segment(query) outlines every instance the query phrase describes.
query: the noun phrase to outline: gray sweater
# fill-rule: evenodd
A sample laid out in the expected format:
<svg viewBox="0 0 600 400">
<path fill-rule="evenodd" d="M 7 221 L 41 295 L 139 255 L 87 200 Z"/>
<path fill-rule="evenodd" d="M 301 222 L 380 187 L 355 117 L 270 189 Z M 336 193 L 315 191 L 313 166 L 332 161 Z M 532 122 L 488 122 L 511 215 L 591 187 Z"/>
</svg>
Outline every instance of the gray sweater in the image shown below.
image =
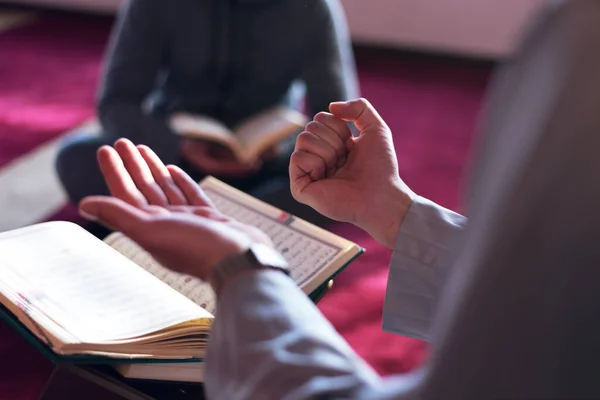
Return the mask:
<svg viewBox="0 0 600 400">
<path fill-rule="evenodd" d="M 354 61 L 343 10 L 336 0 L 129 0 L 121 11 L 112 36 L 100 89 L 98 111 L 105 135 L 109 138 L 128 137 L 136 143 L 146 144 L 153 148 L 166 163 L 176 163 L 179 158 L 179 142 L 165 122 L 165 117 L 176 110 L 209 115 L 231 126 L 259 111 L 277 104 L 291 103 L 293 82 L 305 83 L 307 108 L 312 113 L 327 109 L 330 102 L 358 96 L 358 92 Z"/>
</svg>

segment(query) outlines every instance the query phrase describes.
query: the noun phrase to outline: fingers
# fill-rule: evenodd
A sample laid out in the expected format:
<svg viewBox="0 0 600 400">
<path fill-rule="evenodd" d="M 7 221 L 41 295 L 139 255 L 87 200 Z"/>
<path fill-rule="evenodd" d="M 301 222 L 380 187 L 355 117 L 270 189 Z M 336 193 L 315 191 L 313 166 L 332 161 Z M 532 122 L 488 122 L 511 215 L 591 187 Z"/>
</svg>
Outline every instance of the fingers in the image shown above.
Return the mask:
<svg viewBox="0 0 600 400">
<path fill-rule="evenodd" d="M 230 221 L 231 219 L 219 212 L 216 208 L 208 207 L 195 207 L 193 210 L 194 215 L 202 217 L 221 222 Z"/>
<path fill-rule="evenodd" d="M 197 168 L 205 172 L 210 175 L 233 176 L 242 176 L 258 170 L 261 166 L 261 161 L 257 159 L 256 163 L 250 165 L 241 163 L 230 154 L 225 157 L 214 156 L 215 151 L 211 151 L 210 147 L 201 142 L 187 142 L 183 149 L 185 158 Z"/>
<path fill-rule="evenodd" d="M 325 173 L 326 177 L 332 176 L 336 171 L 338 164 L 338 157 L 335 149 L 325 140 L 308 130 L 310 129 L 321 133 L 324 128 L 321 124 L 316 123 L 321 126 L 311 126 L 312 123 L 307 126 L 307 131 L 302 132 L 297 138 L 296 145 L 296 150 L 315 156 L 321 159 L 321 163 L 320 164 L 325 166 Z M 345 158 L 345 155 L 341 156 Z"/>
<path fill-rule="evenodd" d="M 172 165 L 166 167 L 158 156 L 147 146 L 141 145 L 136 147 L 132 142 L 126 139 L 120 139 L 115 144 L 115 148 L 104 146 L 98 151 L 98 159 L 102 172 L 113 195 L 137 207 L 144 207 L 147 212 L 153 211 L 147 205 L 169 206 L 184 205 L 215 207 L 210 200 L 195 181 L 180 168 Z"/>
<path fill-rule="evenodd" d="M 174 182 L 182 192 L 186 199 L 188 204 L 195 206 L 206 206 L 215 208 L 213 203 L 196 182 L 186 173 L 180 168 L 174 165 L 169 165 L 167 168 Z"/>
<path fill-rule="evenodd" d="M 361 133 L 371 127 L 379 126 L 386 127 L 388 126 L 386 124 L 372 105 L 364 98 L 344 102 L 335 102 L 330 104 L 330 110 L 333 115 L 345 121 L 352 121 Z"/>
<path fill-rule="evenodd" d="M 123 200 L 112 197 L 100 196 L 91 196 L 82 200 L 79 206 L 80 214 L 87 219 L 99 222 L 113 230 L 122 232 L 126 235 L 137 241 L 147 230 L 145 226 L 151 216 L 144 211 L 128 203 Z"/>
<path fill-rule="evenodd" d="M 156 154 L 155 152 L 145 145 L 141 145 L 136 147 L 149 168 L 155 181 L 160 186 L 167 199 L 169 205 L 183 205 L 188 204 L 186 197 L 182 191 L 175 182 L 168 169 Z"/>
<path fill-rule="evenodd" d="M 346 163 L 347 153 L 354 144 L 351 132 L 346 123 L 340 119 L 328 113 L 321 112 L 316 115 L 313 121 L 307 124 L 306 130 L 298 136 L 295 149 L 304 152 L 320 157 L 325 165 L 326 177 L 331 176 Z"/>
<path fill-rule="evenodd" d="M 301 187 L 303 182 L 307 184 L 311 182 L 326 178 L 327 167 L 322 157 L 319 156 L 312 153 L 297 149 L 292 153 L 290 163 L 290 177 L 292 181 L 297 182 Z"/>
<path fill-rule="evenodd" d="M 260 157 L 263 162 L 269 161 L 270 160 L 276 157 L 280 152 L 280 144 L 276 144 L 272 146 L 263 151 Z"/>
<path fill-rule="evenodd" d="M 321 112 L 315 116 L 314 120 L 307 125 L 307 130 L 318 136 L 335 149 L 338 160 L 337 161 L 337 167 L 339 168 L 344 165 L 347 157 L 347 152 L 351 150 L 354 144 L 354 140 L 351 132 L 346 122 L 345 122 L 329 113 Z"/>
<path fill-rule="evenodd" d="M 149 215 L 154 216 L 164 216 L 169 215 L 171 210 L 162 206 L 150 205 L 142 207 L 141 206 L 141 211 L 142 210 Z M 176 207 L 186 207 L 184 206 L 173 206 Z"/>
<path fill-rule="evenodd" d="M 314 120 L 319 122 L 326 126 L 334 133 L 338 136 L 344 146 L 346 150 L 350 150 L 354 144 L 353 136 L 351 131 L 347 123 L 339 118 L 329 113 L 323 112 L 319 112 L 314 118 Z"/>
<path fill-rule="evenodd" d="M 143 158 L 138 149 L 132 142 L 126 139 L 119 139 L 114 146 L 131 178 L 139 190 L 145 197 L 149 204 L 158 205 L 164 205 L 168 204 L 168 199 L 160 185 L 156 182 L 150 169 L 145 159 Z"/>
<path fill-rule="evenodd" d="M 109 146 L 102 146 L 97 153 L 97 159 L 101 170 L 111 194 L 116 197 L 136 206 L 142 206 L 148 203 L 146 197 L 139 191 L 122 161 L 121 158 L 115 149 Z"/>
<path fill-rule="evenodd" d="M 230 221 L 231 219 L 220 212 L 220 211 L 213 207 L 207 206 L 174 205 L 176 206 L 169 206 L 165 208 L 160 207 L 164 212 L 168 213 L 172 213 L 189 214 L 221 222 Z M 148 211 L 148 208 L 144 208 L 144 211 Z"/>
</svg>

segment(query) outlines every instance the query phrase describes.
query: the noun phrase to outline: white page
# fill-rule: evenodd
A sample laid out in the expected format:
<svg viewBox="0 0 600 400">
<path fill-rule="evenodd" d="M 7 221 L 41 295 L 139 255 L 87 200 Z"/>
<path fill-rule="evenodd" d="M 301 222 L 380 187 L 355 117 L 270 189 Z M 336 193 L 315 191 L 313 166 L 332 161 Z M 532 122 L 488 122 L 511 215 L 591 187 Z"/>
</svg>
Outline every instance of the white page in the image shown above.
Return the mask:
<svg viewBox="0 0 600 400">
<path fill-rule="evenodd" d="M 129 238 L 119 233 L 115 233 L 106 238 L 105 242 L 141 267 L 209 312 L 214 314 L 216 307 L 216 297 L 210 284 L 192 276 L 177 273 L 166 268 L 161 265 L 147 252 Z"/>
<path fill-rule="evenodd" d="M 266 138 L 269 138 L 274 135 L 287 135 L 294 131 L 302 129 L 308 121 L 306 117 L 300 112 L 282 107 L 275 107 L 253 116 L 243 122 L 240 126 L 236 127 L 236 132 L 239 140 L 242 144 L 244 148 L 249 149 L 257 144 Z"/>
<path fill-rule="evenodd" d="M 174 114 L 170 120 L 170 126 L 178 134 L 186 136 L 195 136 L 210 137 L 223 142 L 227 143 L 234 139 L 230 130 L 222 123 L 214 119 L 205 116 L 184 114 Z"/>
<path fill-rule="evenodd" d="M 332 262 L 342 249 L 319 240 L 301 232 L 276 218 L 257 211 L 253 208 L 232 199 L 210 187 L 202 187 L 208 196 L 221 212 L 238 220 L 263 230 L 272 240 L 276 248 L 284 257 L 289 264 L 292 277 L 301 288 L 309 282 L 314 275 Z M 119 233 L 109 235 L 105 242 L 170 286 L 210 312 L 214 314 L 216 310 L 216 298 L 209 284 L 191 276 L 176 273 L 162 266 L 134 242 Z"/>
<path fill-rule="evenodd" d="M 292 277 L 301 288 L 320 270 L 332 262 L 341 249 L 318 240 L 301 232 L 286 224 L 285 220 L 279 221 L 231 199 L 209 187 L 203 187 L 206 193 L 220 211 L 227 215 L 247 224 L 259 228 L 271 238 L 275 247 L 284 257 L 289 264 Z"/>
<path fill-rule="evenodd" d="M 26 282 L 27 288 L 22 284 L 9 289 L 30 299 L 31 303 L 83 342 L 100 342 L 140 336 L 179 323 L 199 318 L 212 318 L 209 314 L 183 296 L 176 292 L 76 225 L 63 222 L 50 222 L 0 234 L 0 277 L 6 270 L 18 275 L 21 282 Z"/>
</svg>

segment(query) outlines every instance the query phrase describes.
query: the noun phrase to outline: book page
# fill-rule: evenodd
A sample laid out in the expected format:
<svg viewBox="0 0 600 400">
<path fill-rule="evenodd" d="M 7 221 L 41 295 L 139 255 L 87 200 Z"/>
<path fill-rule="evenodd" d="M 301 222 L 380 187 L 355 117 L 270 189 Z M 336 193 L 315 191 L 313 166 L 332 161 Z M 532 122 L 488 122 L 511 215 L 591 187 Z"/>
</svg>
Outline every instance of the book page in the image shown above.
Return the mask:
<svg viewBox="0 0 600 400">
<path fill-rule="evenodd" d="M 249 152 L 249 156 L 258 156 L 261 152 L 292 134 L 301 130 L 309 120 L 300 112 L 282 107 L 276 107 L 263 112 L 248 119 L 234 129 L 235 134 L 244 149 Z"/>
<path fill-rule="evenodd" d="M 291 223 L 295 217 L 280 211 L 277 216 L 267 214 L 234 197 L 227 194 L 210 185 L 210 181 L 205 181 L 201 185 L 209 197 L 220 211 L 227 215 L 247 224 L 257 227 L 267 234 L 273 242 L 275 247 L 284 257 L 290 266 L 291 276 L 301 288 L 307 285 L 315 276 L 319 272 L 331 263 L 345 249 L 339 245 L 325 241 L 315 235 L 311 235 L 298 229 Z"/>
<path fill-rule="evenodd" d="M 180 113 L 172 116 L 170 120 L 170 125 L 173 130 L 180 135 L 203 140 L 213 141 L 236 150 L 239 146 L 237 139 L 229 129 L 225 125 L 218 121 L 209 117 L 197 115 L 192 115 Z"/>
<path fill-rule="evenodd" d="M 26 298 L 30 306 L 42 313 L 84 343 L 100 343 L 140 336 L 184 322 L 198 319 L 208 326 L 212 318 L 210 314 L 148 273 L 77 225 L 65 222 L 49 222 L 0 234 L 0 278 L 4 282 L 0 288 L 9 299 Z M 14 275 L 19 279 L 4 279 Z"/>
<path fill-rule="evenodd" d="M 164 267 L 159 263 L 147 252 L 129 238 L 120 233 L 113 233 L 106 238 L 105 242 L 113 248 L 144 269 L 198 305 L 212 314 L 216 312 L 216 297 L 210 284 L 192 276 L 177 273 Z"/>
</svg>

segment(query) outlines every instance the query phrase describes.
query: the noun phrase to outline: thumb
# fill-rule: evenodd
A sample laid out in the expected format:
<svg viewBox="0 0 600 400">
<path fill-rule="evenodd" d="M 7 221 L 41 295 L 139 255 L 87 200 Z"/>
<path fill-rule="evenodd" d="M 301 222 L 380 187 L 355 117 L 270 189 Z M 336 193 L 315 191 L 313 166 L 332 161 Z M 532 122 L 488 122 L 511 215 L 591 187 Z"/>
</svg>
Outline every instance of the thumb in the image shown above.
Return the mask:
<svg viewBox="0 0 600 400">
<path fill-rule="evenodd" d="M 330 112 L 335 116 L 343 120 L 354 123 L 361 133 L 368 128 L 380 126 L 383 127 L 387 127 L 385 122 L 368 100 L 362 98 L 343 102 L 334 102 L 330 104 Z"/>
<path fill-rule="evenodd" d="M 88 220 L 97 221 L 114 230 L 119 231 L 130 237 L 134 237 L 139 236 L 139 233 L 144 230 L 145 223 L 149 221 L 149 214 L 122 200 L 113 197 L 101 196 L 91 196 L 83 199 L 79 205 L 79 213 Z"/>
</svg>

